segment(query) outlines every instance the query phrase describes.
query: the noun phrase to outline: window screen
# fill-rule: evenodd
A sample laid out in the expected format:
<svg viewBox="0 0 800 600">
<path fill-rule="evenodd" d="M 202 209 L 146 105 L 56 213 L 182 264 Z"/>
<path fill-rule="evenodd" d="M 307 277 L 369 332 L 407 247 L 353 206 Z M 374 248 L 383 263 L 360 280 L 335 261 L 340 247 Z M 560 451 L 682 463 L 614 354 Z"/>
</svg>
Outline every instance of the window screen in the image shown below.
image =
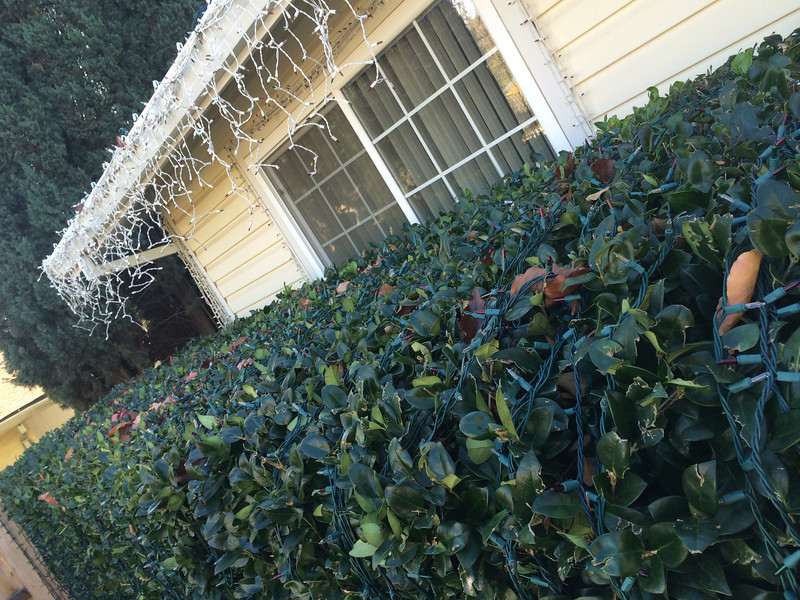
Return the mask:
<svg viewBox="0 0 800 600">
<path fill-rule="evenodd" d="M 384 82 L 372 87 L 376 73 L 370 68 L 345 88 L 346 96 L 405 194 L 421 218 L 428 219 L 452 207 L 452 199 L 461 188 L 477 193 L 485 192 L 502 176 L 521 167 L 534 153 L 550 158 L 553 154 L 521 91 L 473 7 L 467 0 L 444 0 L 415 22 L 404 35 L 393 43 L 379 58 L 379 70 Z"/>
<path fill-rule="evenodd" d="M 371 242 L 382 242 L 393 230 L 396 234 L 407 220 L 340 109 L 334 105 L 324 116 L 336 141 L 322 127 L 308 126 L 302 135 L 295 138 L 295 147 L 288 152 L 286 145 L 268 160 L 280 169 L 267 168 L 266 172 L 275 187 L 286 202 L 308 237 L 317 243 L 317 250 L 334 263 L 340 263 L 369 248 Z"/>
</svg>

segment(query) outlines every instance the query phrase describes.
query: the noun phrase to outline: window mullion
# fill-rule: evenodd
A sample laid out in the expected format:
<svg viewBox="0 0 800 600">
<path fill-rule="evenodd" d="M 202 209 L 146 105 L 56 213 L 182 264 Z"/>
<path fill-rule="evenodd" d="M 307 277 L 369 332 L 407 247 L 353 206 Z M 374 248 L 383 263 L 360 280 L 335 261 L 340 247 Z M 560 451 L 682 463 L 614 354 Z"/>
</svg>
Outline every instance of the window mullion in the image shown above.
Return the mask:
<svg viewBox="0 0 800 600">
<path fill-rule="evenodd" d="M 405 197 L 390 170 L 377 149 L 370 139 L 369 135 L 357 117 L 354 110 L 340 90 L 333 91 L 333 98 L 337 100 L 338 104 L 356 135 L 401 209 L 409 223 L 416 224 L 422 222 L 410 203 Z"/>
<path fill-rule="evenodd" d="M 482 149 L 487 148 L 487 143 L 476 124 L 472 116 L 469 112 L 455 86 L 445 71 L 424 33 L 419 26 L 417 21 L 414 21 L 414 25 L 427 50 L 428 50 L 446 82 L 445 87 L 451 91 L 473 131 L 477 137 Z M 498 176 L 502 176 L 504 174 L 499 164 L 491 153 L 487 151 L 487 155 L 497 172 Z"/>
</svg>

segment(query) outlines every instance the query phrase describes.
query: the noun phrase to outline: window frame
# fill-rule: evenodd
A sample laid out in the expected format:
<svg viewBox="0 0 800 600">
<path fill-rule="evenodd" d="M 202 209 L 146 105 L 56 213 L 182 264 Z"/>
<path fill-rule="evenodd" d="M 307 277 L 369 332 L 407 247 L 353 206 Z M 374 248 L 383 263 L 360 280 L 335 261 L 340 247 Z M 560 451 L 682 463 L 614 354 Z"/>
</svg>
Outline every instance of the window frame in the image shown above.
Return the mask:
<svg viewBox="0 0 800 600">
<path fill-rule="evenodd" d="M 577 128 L 572 116 L 552 108 L 565 103 L 575 103 L 574 97 L 552 91 L 564 89 L 557 73 L 545 62 L 540 69 L 532 70 L 531 60 L 526 60 L 519 49 L 536 29 L 520 27 L 520 23 L 509 23 L 517 16 L 508 10 L 498 9 L 495 0 L 472 0 L 477 12 L 493 41 L 497 50 L 519 87 L 546 139 L 555 153 L 572 150 L 584 140 L 586 132 Z M 310 277 L 320 277 L 331 263 L 317 239 L 309 239 L 291 208 L 264 171 L 267 167 L 258 170 L 252 179 L 264 207 L 276 219 L 292 252 Z M 361 75 L 360 70 L 333 83 L 329 89 L 329 98 L 337 104 L 408 222 L 419 223 L 421 219 L 397 181 L 342 91 L 344 87 Z M 403 0 L 405 18 L 399 24 L 395 14 L 388 16 L 372 35 L 375 40 L 384 37 L 391 44 L 405 34 L 415 21 L 422 18 L 439 0 Z M 285 136 L 261 147 L 259 154 L 262 163 L 288 141 Z M 543 90 L 549 90 L 550 100 L 546 98 Z M 502 138 L 498 138 L 490 147 L 497 144 Z M 536 50 L 545 48 L 540 43 Z M 515 24 L 518 31 L 511 31 Z"/>
</svg>

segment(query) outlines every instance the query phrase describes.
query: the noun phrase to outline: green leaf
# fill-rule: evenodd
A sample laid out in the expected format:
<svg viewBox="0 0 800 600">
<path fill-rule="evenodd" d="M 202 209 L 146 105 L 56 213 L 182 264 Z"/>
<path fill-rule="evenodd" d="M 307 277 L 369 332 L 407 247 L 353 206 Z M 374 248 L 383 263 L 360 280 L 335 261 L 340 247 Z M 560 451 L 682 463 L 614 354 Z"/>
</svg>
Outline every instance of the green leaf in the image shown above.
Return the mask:
<svg viewBox="0 0 800 600">
<path fill-rule="evenodd" d="M 519 439 L 518 435 L 514 426 L 513 420 L 508 405 L 505 400 L 502 392 L 502 388 L 498 387 L 495 400 L 496 400 L 496 406 L 499 418 L 512 439 L 517 440 Z"/>
<path fill-rule="evenodd" d="M 431 387 L 439 385 L 443 383 L 439 377 L 435 376 L 426 376 L 419 378 L 415 379 L 411 382 L 413 387 Z"/>
<path fill-rule="evenodd" d="M 360 463 L 354 463 L 349 466 L 348 475 L 354 485 L 356 490 L 365 497 L 371 499 L 379 499 L 383 495 L 379 484 L 377 480 L 377 475 L 374 470 Z"/>
<path fill-rule="evenodd" d="M 630 443 L 613 431 L 608 433 L 598 440 L 596 449 L 598 457 L 606 468 L 613 472 L 618 479 L 622 479 L 626 471 L 630 468 L 631 462 L 631 452 Z"/>
<path fill-rule="evenodd" d="M 456 468 L 453 460 L 441 442 L 436 442 L 430 448 L 424 458 L 424 463 L 429 476 L 433 479 L 441 481 L 450 474 L 454 474 Z"/>
<path fill-rule="evenodd" d="M 737 74 L 743 77 L 747 75 L 750 68 L 753 62 L 753 55 L 754 51 L 753 48 L 749 48 L 742 52 L 741 52 L 734 57 L 731 64 L 731 69 Z"/>
<path fill-rule="evenodd" d="M 619 343 L 607 338 L 603 338 L 594 341 L 589 348 L 589 356 L 592 362 L 601 374 L 613 373 L 618 365 L 624 360 L 615 356 L 615 355 L 623 352 L 623 348 Z"/>
<path fill-rule="evenodd" d="M 438 335 L 440 328 L 440 320 L 435 314 L 427 310 L 416 310 L 409 315 L 409 321 L 415 333 L 422 337 L 432 337 Z"/>
<path fill-rule="evenodd" d="M 338 364 L 334 364 L 326 367 L 325 371 L 324 380 L 326 385 L 339 386 L 341 379 L 339 368 Z"/>
<path fill-rule="evenodd" d="M 758 344 L 760 337 L 760 329 L 759 324 L 751 323 L 736 326 L 722 336 L 722 342 L 724 347 L 728 348 L 731 352 L 742 353 L 754 347 Z"/>
<path fill-rule="evenodd" d="M 496 340 L 492 340 L 491 342 L 484 344 L 475 350 L 474 356 L 481 360 L 488 360 L 498 351 L 499 347 L 499 342 Z"/>
<path fill-rule="evenodd" d="M 797 221 L 787 229 L 784 240 L 790 254 L 796 257 L 800 256 L 800 221 Z"/>
<path fill-rule="evenodd" d="M 756 206 L 747 214 L 747 226 L 751 241 L 755 247 L 768 257 L 781 258 L 789 254 L 786 238 L 790 227 L 796 224 L 800 215 L 800 196 L 790 187 L 782 182 L 774 180 L 767 180 L 758 186 L 756 192 Z M 793 235 L 788 237 L 793 240 Z"/>
<path fill-rule="evenodd" d="M 694 554 L 703 552 L 718 536 L 719 526 L 714 521 L 706 519 L 695 519 L 689 518 L 684 520 L 678 519 L 675 524 L 675 532 L 690 552 Z"/>
<path fill-rule="evenodd" d="M 696 557 L 692 562 L 694 569 L 690 577 L 686 578 L 686 583 L 691 586 L 701 590 L 720 594 L 730 596 L 731 592 L 721 566 L 717 560 L 710 556 L 705 555 Z"/>
<path fill-rule="evenodd" d="M 331 450 L 330 446 L 327 440 L 318 434 L 312 433 L 308 433 L 298 447 L 299 451 L 306 455 L 308 457 L 315 459 L 322 459 L 329 455 Z"/>
<path fill-rule="evenodd" d="M 714 169 L 706 153 L 701 150 L 697 150 L 692 155 L 687 165 L 687 179 L 694 189 L 696 189 L 703 193 L 707 193 L 710 190 L 713 183 L 716 178 Z"/>
<path fill-rule="evenodd" d="M 647 530 L 648 545 L 649 549 L 656 552 L 664 565 L 670 568 L 677 568 L 689 554 L 688 549 L 676 532 L 674 523 L 657 523 L 650 526 Z"/>
<path fill-rule="evenodd" d="M 774 452 L 781 452 L 792 447 L 800 441 L 800 409 L 791 409 L 786 412 L 776 412 L 771 434 L 768 438 L 767 447 Z"/>
<path fill-rule="evenodd" d="M 198 420 L 205 428 L 210 430 L 214 428 L 217 422 L 217 418 L 212 415 L 197 415 Z"/>
<path fill-rule="evenodd" d="M 470 438 L 465 439 L 469 457 L 475 464 L 481 464 L 492 457 L 492 450 L 494 447 L 494 440 L 482 440 Z"/>
<path fill-rule="evenodd" d="M 383 531 L 381 526 L 376 523 L 366 522 L 361 524 L 361 529 L 365 539 L 368 543 L 376 548 L 380 547 L 387 537 Z"/>
<path fill-rule="evenodd" d="M 249 395 L 254 398 L 256 398 L 257 394 L 252 386 L 247 384 L 242 386 L 243 391 L 244 391 Z"/>
<path fill-rule="evenodd" d="M 370 557 L 376 552 L 377 548 L 374 546 L 361 540 L 357 540 L 353 548 L 350 550 L 349 555 L 356 558 L 363 558 Z"/>
<path fill-rule="evenodd" d="M 716 514 L 718 507 L 716 472 L 716 460 L 695 464 L 685 469 L 682 478 L 683 489 L 690 506 L 703 516 L 712 517 Z"/>
<path fill-rule="evenodd" d="M 401 484 L 394 486 L 387 486 L 385 489 L 385 498 L 390 509 L 394 512 L 397 517 L 409 520 L 418 515 L 424 513 L 426 504 L 423 496 L 417 489 L 408 484 Z"/>
<path fill-rule="evenodd" d="M 630 529 L 623 529 L 599 536 L 589 547 L 589 551 L 592 555 L 594 565 L 599 567 L 606 574 L 610 576 L 622 577 L 635 576 L 639 571 L 643 564 L 642 556 L 644 551 L 643 545 Z"/>
<path fill-rule="evenodd" d="M 481 411 L 474 411 L 462 417 L 459 423 L 459 428 L 467 437 L 475 439 L 495 438 L 495 431 L 500 428 L 493 420 L 491 415 Z"/>
<path fill-rule="evenodd" d="M 580 500 L 575 492 L 554 492 L 546 491 L 539 494 L 534 500 L 531 507 L 534 513 L 554 518 L 571 518 L 578 514 L 581 510 Z"/>
<path fill-rule="evenodd" d="M 481 529 L 482 543 L 486 545 L 491 535 L 495 530 L 499 524 L 508 514 L 508 510 L 501 510 L 492 517 Z"/>
</svg>

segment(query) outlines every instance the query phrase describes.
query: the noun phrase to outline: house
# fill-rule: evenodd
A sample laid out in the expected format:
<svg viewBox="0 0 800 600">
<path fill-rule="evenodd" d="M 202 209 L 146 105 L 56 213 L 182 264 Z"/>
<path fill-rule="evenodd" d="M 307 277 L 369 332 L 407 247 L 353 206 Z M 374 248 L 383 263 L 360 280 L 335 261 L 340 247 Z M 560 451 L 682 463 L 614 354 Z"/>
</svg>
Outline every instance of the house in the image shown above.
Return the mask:
<svg viewBox="0 0 800 600">
<path fill-rule="evenodd" d="M 153 276 L 152 263 L 165 254 L 178 252 L 222 325 L 263 305 L 285 288 L 322 275 L 326 266 L 342 262 L 407 222 L 424 221 L 453 206 L 461 190 L 483 193 L 496 180 L 536 156 L 550 157 L 581 144 L 593 134 L 595 121 L 645 103 L 651 84 L 664 91 L 671 82 L 699 74 L 775 32 L 785 35 L 800 24 L 800 7 L 793 0 L 774 0 L 756 6 L 745 0 L 684 0 L 666 3 L 655 0 L 304 0 L 211 0 L 196 29 L 180 48 L 174 64 L 127 135 L 119 139 L 110 162 L 43 267 L 56 288 L 83 319 L 106 322 L 124 312 L 124 296 Z"/>
</svg>

